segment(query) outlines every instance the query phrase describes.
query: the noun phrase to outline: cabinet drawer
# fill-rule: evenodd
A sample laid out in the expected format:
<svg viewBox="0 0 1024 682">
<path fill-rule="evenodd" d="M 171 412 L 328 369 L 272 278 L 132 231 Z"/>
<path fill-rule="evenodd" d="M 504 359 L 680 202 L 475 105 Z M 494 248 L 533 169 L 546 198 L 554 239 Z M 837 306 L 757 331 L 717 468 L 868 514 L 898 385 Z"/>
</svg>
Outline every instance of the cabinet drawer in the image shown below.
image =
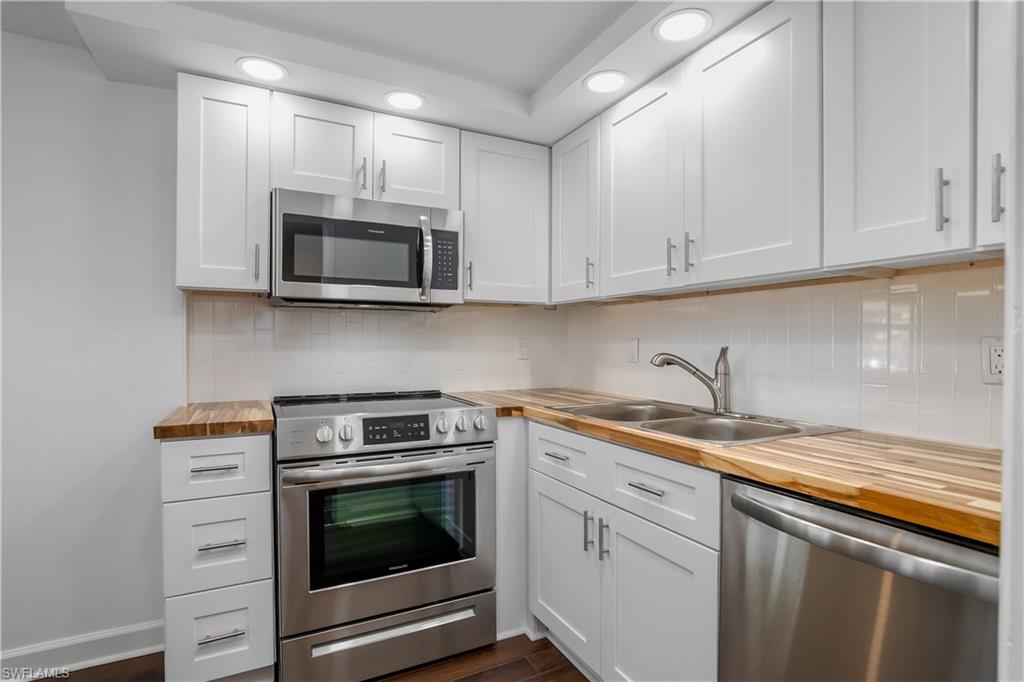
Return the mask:
<svg viewBox="0 0 1024 682">
<path fill-rule="evenodd" d="M 165 504 L 163 510 L 164 552 L 164 596 L 174 596 L 272 577 L 272 501 L 270 492 L 251 494 Z"/>
<path fill-rule="evenodd" d="M 165 442 L 161 443 L 162 489 L 162 501 L 169 502 L 265 491 L 270 490 L 270 435 L 255 435 Z"/>
<path fill-rule="evenodd" d="M 601 489 L 598 496 L 615 505 L 712 548 L 717 550 L 720 540 L 720 482 L 717 474 L 695 467 L 608 443 L 602 455 Z"/>
<path fill-rule="evenodd" d="M 275 657 L 273 595 L 273 580 L 258 582 L 167 599 L 165 603 L 165 675 L 167 680 L 211 680 L 272 665 Z"/>
<path fill-rule="evenodd" d="M 530 427 L 530 445 L 529 460 L 531 468 L 574 487 L 597 495 L 599 490 L 600 460 L 604 442 L 574 433 L 531 422 Z"/>
</svg>

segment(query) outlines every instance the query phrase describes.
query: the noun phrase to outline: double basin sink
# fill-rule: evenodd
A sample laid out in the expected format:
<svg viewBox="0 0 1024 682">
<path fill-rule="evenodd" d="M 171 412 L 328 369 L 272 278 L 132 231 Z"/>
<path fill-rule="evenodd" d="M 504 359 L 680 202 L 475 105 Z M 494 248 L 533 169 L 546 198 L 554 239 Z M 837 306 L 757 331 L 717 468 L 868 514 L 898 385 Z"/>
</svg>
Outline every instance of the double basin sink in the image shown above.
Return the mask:
<svg viewBox="0 0 1024 682">
<path fill-rule="evenodd" d="M 666 402 L 641 400 L 559 407 L 553 409 L 577 416 L 596 418 L 628 425 L 639 429 L 722 445 L 731 445 L 761 442 L 800 436 L 817 435 L 844 430 L 838 427 L 759 416 L 731 413 L 717 414 L 711 411 L 691 406 Z"/>
</svg>

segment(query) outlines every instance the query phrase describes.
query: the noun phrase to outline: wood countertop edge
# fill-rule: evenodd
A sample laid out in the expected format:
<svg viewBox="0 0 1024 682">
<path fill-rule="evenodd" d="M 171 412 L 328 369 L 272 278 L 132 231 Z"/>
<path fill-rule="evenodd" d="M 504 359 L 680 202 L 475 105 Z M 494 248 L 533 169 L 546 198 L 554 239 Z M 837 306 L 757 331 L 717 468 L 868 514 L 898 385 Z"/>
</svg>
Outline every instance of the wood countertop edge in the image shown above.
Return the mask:
<svg viewBox="0 0 1024 682">
<path fill-rule="evenodd" d="M 227 436 L 271 434 L 274 430 L 275 422 L 271 400 L 266 400 L 191 403 L 178 407 L 160 422 L 153 427 L 153 437 L 157 440 L 200 438 Z"/>
</svg>

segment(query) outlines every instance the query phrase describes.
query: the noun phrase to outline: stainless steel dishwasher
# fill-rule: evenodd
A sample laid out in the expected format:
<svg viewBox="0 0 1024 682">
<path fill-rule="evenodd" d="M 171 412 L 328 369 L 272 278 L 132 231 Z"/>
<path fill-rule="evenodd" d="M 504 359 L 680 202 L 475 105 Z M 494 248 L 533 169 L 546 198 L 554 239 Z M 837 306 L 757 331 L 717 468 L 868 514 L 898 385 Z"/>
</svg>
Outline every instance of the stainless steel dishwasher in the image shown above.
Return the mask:
<svg viewBox="0 0 1024 682">
<path fill-rule="evenodd" d="M 998 557 L 979 548 L 944 541 L 870 518 L 731 480 L 723 480 L 719 673 L 722 680 L 996 680 Z"/>
</svg>

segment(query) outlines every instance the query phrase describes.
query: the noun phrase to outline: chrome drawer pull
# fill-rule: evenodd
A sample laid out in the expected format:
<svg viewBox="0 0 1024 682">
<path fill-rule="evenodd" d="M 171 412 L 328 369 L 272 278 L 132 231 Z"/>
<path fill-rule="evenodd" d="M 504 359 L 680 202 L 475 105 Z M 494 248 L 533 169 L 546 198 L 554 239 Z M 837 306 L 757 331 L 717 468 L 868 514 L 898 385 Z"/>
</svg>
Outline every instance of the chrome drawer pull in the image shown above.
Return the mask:
<svg viewBox="0 0 1024 682">
<path fill-rule="evenodd" d="M 548 451 L 545 451 L 545 455 L 553 459 L 563 462 L 568 462 L 571 457 Z"/>
<path fill-rule="evenodd" d="M 196 642 L 197 646 L 209 644 L 241 636 L 246 634 L 246 629 L 242 628 L 236 628 L 230 632 L 217 635 L 210 635 L 201 639 Z"/>
<path fill-rule="evenodd" d="M 386 160 L 382 160 L 381 169 L 380 195 L 383 195 L 386 190 L 386 175 L 387 173 Z"/>
<path fill-rule="evenodd" d="M 367 189 L 367 157 L 363 155 L 361 171 L 362 179 L 361 190 L 364 191 Z"/>
<path fill-rule="evenodd" d="M 997 223 L 1001 221 L 1006 209 L 1002 204 L 1001 189 L 1002 177 L 1006 170 L 1001 159 L 1001 153 L 995 153 L 992 158 L 991 199 L 991 212 L 990 217 L 992 223 Z"/>
<path fill-rule="evenodd" d="M 695 242 L 691 237 L 689 232 L 684 232 L 684 245 L 683 258 L 684 272 L 689 272 L 694 268 L 694 264 L 691 260 L 691 247 Z"/>
<path fill-rule="evenodd" d="M 585 288 L 589 288 L 594 285 L 594 281 L 591 277 L 591 270 L 594 264 L 594 263 L 588 255 L 585 260 Z"/>
<path fill-rule="evenodd" d="M 631 481 L 626 485 L 652 495 L 659 497 L 659 498 L 664 496 L 666 491 L 661 489 L 654 488 L 638 481 Z"/>
<path fill-rule="evenodd" d="M 671 277 L 673 272 L 677 269 L 673 264 L 672 259 L 672 253 L 676 246 L 670 237 L 666 239 L 666 275 Z"/>
<path fill-rule="evenodd" d="M 227 464 L 225 465 L 213 465 L 190 468 L 190 473 L 194 474 L 198 473 L 202 473 L 222 471 L 230 471 L 239 469 L 239 464 Z"/>
<path fill-rule="evenodd" d="M 227 548 L 246 545 L 247 541 L 244 539 L 234 539 L 234 540 L 217 543 L 208 543 L 197 548 L 197 551 L 201 552 L 206 551 Z"/>
<path fill-rule="evenodd" d="M 588 551 L 594 544 L 593 539 L 589 538 L 589 524 L 593 517 L 591 513 L 585 510 L 583 514 L 583 548 L 584 552 Z"/>
<path fill-rule="evenodd" d="M 259 281 L 260 277 L 260 244 L 256 242 L 254 252 L 254 280 Z"/>
<path fill-rule="evenodd" d="M 937 168 L 935 174 L 935 231 L 943 231 L 946 224 L 950 222 L 950 218 L 944 215 L 944 201 L 945 187 L 950 186 L 950 180 L 944 177 L 944 168 Z"/>
<path fill-rule="evenodd" d="M 604 557 L 610 555 L 610 549 L 606 549 L 604 538 L 604 529 L 610 529 L 610 524 L 606 523 L 603 518 L 598 518 L 598 533 L 599 555 L 599 560 L 603 560 Z"/>
</svg>

